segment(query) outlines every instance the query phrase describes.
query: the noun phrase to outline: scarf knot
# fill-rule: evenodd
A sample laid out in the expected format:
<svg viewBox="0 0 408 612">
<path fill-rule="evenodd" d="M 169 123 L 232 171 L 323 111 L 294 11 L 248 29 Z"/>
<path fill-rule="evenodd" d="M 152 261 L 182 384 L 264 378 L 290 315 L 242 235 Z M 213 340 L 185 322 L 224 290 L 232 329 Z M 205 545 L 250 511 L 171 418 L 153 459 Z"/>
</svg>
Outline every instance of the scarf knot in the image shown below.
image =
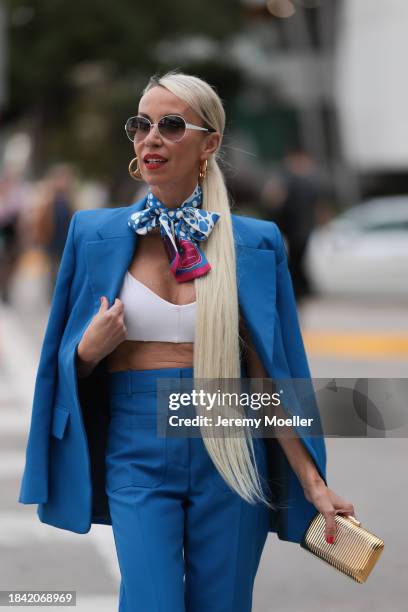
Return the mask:
<svg viewBox="0 0 408 612">
<path fill-rule="evenodd" d="M 134 212 L 128 219 L 128 224 L 137 234 L 145 235 L 156 227 L 160 227 L 160 232 L 170 265 L 170 269 L 178 282 L 184 282 L 202 276 L 210 271 L 211 267 L 198 243 L 207 240 L 220 216 L 218 213 L 202 210 L 202 189 L 198 182 L 193 192 L 178 208 L 168 208 L 158 200 L 150 189 L 147 195 L 146 206 L 142 211 Z"/>
</svg>

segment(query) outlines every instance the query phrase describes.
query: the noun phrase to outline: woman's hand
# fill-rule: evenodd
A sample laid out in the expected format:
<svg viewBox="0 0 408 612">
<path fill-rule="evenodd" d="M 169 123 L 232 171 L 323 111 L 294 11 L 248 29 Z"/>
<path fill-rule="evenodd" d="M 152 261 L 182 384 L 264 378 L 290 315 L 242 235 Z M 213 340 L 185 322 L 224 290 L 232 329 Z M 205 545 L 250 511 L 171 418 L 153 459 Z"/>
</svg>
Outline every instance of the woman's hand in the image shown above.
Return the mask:
<svg viewBox="0 0 408 612">
<path fill-rule="evenodd" d="M 124 322 L 124 307 L 122 302 L 117 297 L 114 303 L 110 308 L 107 298 L 104 295 L 101 299 L 101 306 L 84 333 L 82 338 L 78 346 L 78 355 L 82 362 L 96 366 L 103 358 L 109 354 L 121 343 L 125 340 L 127 331 Z"/>
<path fill-rule="evenodd" d="M 309 485 L 303 485 L 303 489 L 305 494 L 306 499 L 314 505 L 318 511 L 322 513 L 326 521 L 325 528 L 325 533 L 326 541 L 331 544 L 334 543 L 337 529 L 335 519 L 336 514 L 354 515 L 354 508 L 352 504 L 346 501 L 325 485 L 327 484 L 321 479 Z"/>
</svg>

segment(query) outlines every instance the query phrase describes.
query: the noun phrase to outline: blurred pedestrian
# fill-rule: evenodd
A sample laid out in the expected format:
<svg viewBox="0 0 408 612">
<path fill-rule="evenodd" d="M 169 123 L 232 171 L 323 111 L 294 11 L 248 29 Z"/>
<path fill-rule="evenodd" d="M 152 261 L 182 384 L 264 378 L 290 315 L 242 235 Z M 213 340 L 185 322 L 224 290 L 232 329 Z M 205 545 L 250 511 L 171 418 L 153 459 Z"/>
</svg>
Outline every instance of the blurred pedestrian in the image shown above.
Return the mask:
<svg viewBox="0 0 408 612">
<path fill-rule="evenodd" d="M 38 242 L 46 252 L 49 258 L 50 272 L 50 299 L 53 292 L 58 271 L 67 236 L 70 221 L 75 209 L 73 201 L 73 191 L 74 177 L 73 171 L 69 164 L 61 163 L 55 165 L 50 168 L 45 178 L 44 195 L 43 200 L 38 208 L 36 223 L 36 234 Z"/>
<path fill-rule="evenodd" d="M 264 214 L 268 219 L 276 222 L 286 238 L 289 258 L 289 266 L 297 301 L 311 293 L 310 283 L 304 269 L 304 255 L 309 237 L 316 224 L 317 205 L 319 196 L 319 187 L 316 172 L 316 165 L 312 157 L 304 150 L 300 148 L 294 148 L 287 151 L 284 158 L 284 163 L 281 176 L 272 178 L 265 186 L 262 197 L 264 204 L 263 208 Z"/>
<path fill-rule="evenodd" d="M 22 178 L 20 171 L 15 170 L 11 168 L 6 168 L 0 178 L 0 298 L 6 303 L 10 303 L 10 284 L 15 268 L 18 259 L 19 251 L 18 226 L 19 216 L 25 206 L 28 195 L 28 187 L 26 183 Z"/>
</svg>

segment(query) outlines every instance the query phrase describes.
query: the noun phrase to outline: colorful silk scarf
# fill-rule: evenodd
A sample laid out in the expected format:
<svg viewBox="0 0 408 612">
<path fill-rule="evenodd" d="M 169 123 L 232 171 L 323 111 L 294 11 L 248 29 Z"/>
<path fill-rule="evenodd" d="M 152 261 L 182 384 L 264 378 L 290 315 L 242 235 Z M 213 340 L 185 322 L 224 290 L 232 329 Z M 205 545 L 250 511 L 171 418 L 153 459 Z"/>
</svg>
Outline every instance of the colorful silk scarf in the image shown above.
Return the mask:
<svg viewBox="0 0 408 612">
<path fill-rule="evenodd" d="M 203 210 L 199 208 L 202 204 L 202 190 L 198 182 L 193 192 L 177 209 L 169 208 L 160 202 L 150 190 L 147 195 L 146 208 L 141 211 L 133 213 L 128 220 L 128 224 L 137 234 L 145 235 L 156 227 L 160 226 L 160 232 L 169 261 L 171 271 L 178 282 L 185 282 L 201 276 L 209 272 L 211 267 L 201 248 L 198 246 L 198 242 L 207 240 L 221 214 Z"/>
</svg>

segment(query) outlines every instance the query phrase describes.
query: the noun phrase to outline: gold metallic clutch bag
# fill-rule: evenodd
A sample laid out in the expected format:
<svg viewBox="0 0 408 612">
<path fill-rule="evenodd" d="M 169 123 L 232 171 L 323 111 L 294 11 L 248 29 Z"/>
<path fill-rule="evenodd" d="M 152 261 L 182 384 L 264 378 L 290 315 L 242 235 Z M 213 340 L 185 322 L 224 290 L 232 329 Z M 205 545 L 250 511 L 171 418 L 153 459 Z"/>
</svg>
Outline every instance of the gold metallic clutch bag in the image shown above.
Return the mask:
<svg viewBox="0 0 408 612">
<path fill-rule="evenodd" d="M 382 552 L 384 547 L 384 541 L 372 533 L 362 527 L 360 521 L 349 515 L 335 515 L 337 530 L 334 544 L 327 543 L 325 537 L 325 520 L 322 514 L 318 513 L 312 520 L 305 532 L 300 545 L 320 559 L 328 563 L 341 572 L 360 583 L 365 582 Z"/>
</svg>

